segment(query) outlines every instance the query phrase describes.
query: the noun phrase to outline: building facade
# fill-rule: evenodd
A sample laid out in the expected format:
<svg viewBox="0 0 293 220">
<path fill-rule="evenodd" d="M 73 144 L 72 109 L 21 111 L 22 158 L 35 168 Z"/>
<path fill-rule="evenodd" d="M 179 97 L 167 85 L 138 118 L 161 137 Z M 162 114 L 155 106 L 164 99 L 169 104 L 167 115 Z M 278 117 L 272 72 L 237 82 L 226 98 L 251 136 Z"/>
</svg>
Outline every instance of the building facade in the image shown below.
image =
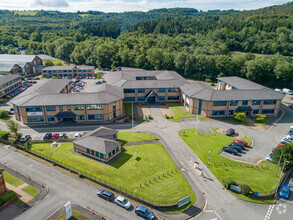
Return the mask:
<svg viewBox="0 0 293 220">
<path fill-rule="evenodd" d="M 61 78 L 70 78 L 68 79 L 75 78 L 80 78 L 80 79 L 88 77 L 88 78 L 92 77 L 90 78 L 96 77 L 95 71 L 95 67 L 91 66 L 81 65 L 69 65 L 67 66 L 52 66 L 43 68 L 42 72 L 42 76 L 45 78 L 50 78 L 54 77 Z"/>
<path fill-rule="evenodd" d="M 4 178 L 3 174 L 4 170 L 2 169 L 0 169 L 0 195 L 4 194 L 6 191 L 6 187 Z"/>
<path fill-rule="evenodd" d="M 6 75 L 0 78 L 0 98 L 4 97 L 7 94 L 11 91 L 16 89 L 22 85 L 21 77 L 18 75 L 12 74 L 8 74 L 10 75 Z"/>
</svg>

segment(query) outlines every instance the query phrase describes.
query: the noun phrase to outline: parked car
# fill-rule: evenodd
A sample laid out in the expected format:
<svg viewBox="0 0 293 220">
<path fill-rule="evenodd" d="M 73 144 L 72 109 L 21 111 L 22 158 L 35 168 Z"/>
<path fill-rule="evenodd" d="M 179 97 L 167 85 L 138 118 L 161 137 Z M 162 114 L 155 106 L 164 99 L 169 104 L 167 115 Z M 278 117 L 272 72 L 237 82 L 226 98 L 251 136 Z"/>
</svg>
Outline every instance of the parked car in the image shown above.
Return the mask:
<svg viewBox="0 0 293 220">
<path fill-rule="evenodd" d="M 230 136 L 234 134 L 235 134 L 235 129 L 230 128 L 226 131 L 225 135 L 228 136 Z"/>
<path fill-rule="evenodd" d="M 59 139 L 66 139 L 67 137 L 65 133 L 61 133 L 59 136 Z"/>
<path fill-rule="evenodd" d="M 52 133 L 46 133 L 43 138 L 44 140 L 47 139 L 51 139 L 52 137 Z"/>
<path fill-rule="evenodd" d="M 20 142 L 26 142 L 30 139 L 30 135 L 26 134 L 22 136 L 21 135 Z"/>
<path fill-rule="evenodd" d="M 242 148 L 236 145 L 229 145 L 227 146 L 234 149 L 238 152 L 242 152 Z"/>
<path fill-rule="evenodd" d="M 119 196 L 113 201 L 116 203 L 116 204 L 126 209 L 130 209 L 132 206 L 131 202 L 124 198 L 125 197 Z"/>
<path fill-rule="evenodd" d="M 51 139 L 58 139 L 59 138 L 59 134 L 56 133 L 52 135 Z"/>
<path fill-rule="evenodd" d="M 155 218 L 155 217 L 154 213 L 147 208 L 143 206 L 139 206 L 135 209 L 135 213 L 139 216 L 145 219 L 151 220 Z"/>
<path fill-rule="evenodd" d="M 246 149 L 244 145 L 240 143 L 236 143 L 234 142 L 230 145 L 235 145 L 239 147 L 243 150 L 245 150 Z"/>
<path fill-rule="evenodd" d="M 270 162 L 272 162 L 272 159 L 273 153 L 271 153 L 267 156 L 266 157 L 265 159 Z"/>
<path fill-rule="evenodd" d="M 78 138 L 82 136 L 81 135 L 80 133 L 75 133 L 74 138 Z"/>
<path fill-rule="evenodd" d="M 12 108 L 11 107 L 8 111 L 9 114 L 14 114 L 14 109 Z"/>
<path fill-rule="evenodd" d="M 232 154 L 237 155 L 238 153 L 236 150 L 230 147 L 223 147 L 222 150 L 224 150 L 224 151 L 229 153 Z"/>
<path fill-rule="evenodd" d="M 284 198 L 287 199 L 289 198 L 290 192 L 290 187 L 287 185 L 283 185 L 280 190 L 279 195 L 279 196 Z"/>
<path fill-rule="evenodd" d="M 276 146 L 279 147 L 280 147 L 286 144 L 280 143 Z"/>
<path fill-rule="evenodd" d="M 293 109 L 293 104 L 289 104 L 288 107 L 292 109 Z"/>
<path fill-rule="evenodd" d="M 114 194 L 111 192 L 107 190 L 99 190 L 97 193 L 98 196 L 108 201 L 113 201 L 114 199 Z"/>
</svg>

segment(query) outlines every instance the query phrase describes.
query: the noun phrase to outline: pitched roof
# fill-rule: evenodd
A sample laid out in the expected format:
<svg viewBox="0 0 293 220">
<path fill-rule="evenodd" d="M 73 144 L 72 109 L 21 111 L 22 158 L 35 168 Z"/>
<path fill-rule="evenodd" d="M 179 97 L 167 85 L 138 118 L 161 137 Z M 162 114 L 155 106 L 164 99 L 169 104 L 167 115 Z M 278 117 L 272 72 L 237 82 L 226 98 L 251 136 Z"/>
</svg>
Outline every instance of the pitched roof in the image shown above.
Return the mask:
<svg viewBox="0 0 293 220">
<path fill-rule="evenodd" d="M 4 76 L 0 78 L 0 85 L 2 85 L 8 82 L 17 78 L 20 78 L 20 76 L 15 74 L 10 74 L 8 75 L 4 75 Z"/>
<path fill-rule="evenodd" d="M 73 143 L 98 152 L 105 154 L 107 154 L 121 145 L 119 142 L 112 139 L 105 138 L 106 136 L 110 136 L 112 137 L 114 136 L 112 135 L 117 133 L 117 131 L 112 129 L 101 126 L 88 134 L 74 141 L 73 142 Z"/>
<path fill-rule="evenodd" d="M 43 71 L 54 70 L 73 70 L 75 68 L 78 70 L 91 70 L 95 68 L 94 66 L 79 65 L 75 65 L 71 64 L 69 65 L 64 65 L 54 66 L 50 66 L 43 68 Z"/>
<path fill-rule="evenodd" d="M 217 79 L 230 85 L 238 89 L 261 89 L 265 87 L 261 85 L 254 82 L 250 81 L 246 79 L 235 76 L 231 76 L 233 77 L 221 77 L 217 78 Z"/>
<path fill-rule="evenodd" d="M 38 56 L 34 55 L 16 55 L 4 54 L 0 54 L 0 71 L 7 72 L 9 72 L 16 64 L 22 67 L 27 63 L 31 62 Z"/>
</svg>

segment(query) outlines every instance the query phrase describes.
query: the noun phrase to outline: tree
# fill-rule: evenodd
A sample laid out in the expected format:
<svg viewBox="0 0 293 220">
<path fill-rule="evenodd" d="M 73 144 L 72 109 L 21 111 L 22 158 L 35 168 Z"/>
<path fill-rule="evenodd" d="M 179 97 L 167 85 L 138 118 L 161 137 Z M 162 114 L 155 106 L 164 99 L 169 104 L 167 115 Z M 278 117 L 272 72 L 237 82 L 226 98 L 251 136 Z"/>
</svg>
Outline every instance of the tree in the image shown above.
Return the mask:
<svg viewBox="0 0 293 220">
<path fill-rule="evenodd" d="M 0 110 L 0 118 L 3 119 L 7 117 L 8 115 L 8 111 L 6 110 Z"/>
<path fill-rule="evenodd" d="M 283 146 L 276 148 L 275 149 L 273 155 L 273 163 L 278 164 L 280 159 L 280 165 L 280 166 L 283 165 L 284 163 L 284 169 L 287 170 L 291 168 L 293 168 L 293 142 L 289 143 L 291 144 L 286 144 Z M 280 158 L 281 154 L 282 154 L 281 161 Z M 285 165 L 284 162 L 285 161 L 287 161 L 289 162 L 285 162 Z"/>
<path fill-rule="evenodd" d="M 45 67 L 54 66 L 54 64 L 51 60 L 47 60 L 45 64 Z"/>
<path fill-rule="evenodd" d="M 14 133 L 16 137 L 18 137 L 17 133 L 19 129 L 19 127 L 17 123 L 12 120 L 10 120 L 7 122 L 7 126 L 10 132 Z"/>
<path fill-rule="evenodd" d="M 246 114 L 247 113 L 241 112 L 235 112 L 234 115 L 234 119 L 235 119 L 242 122 L 245 121 L 246 117 L 247 117 Z"/>
</svg>

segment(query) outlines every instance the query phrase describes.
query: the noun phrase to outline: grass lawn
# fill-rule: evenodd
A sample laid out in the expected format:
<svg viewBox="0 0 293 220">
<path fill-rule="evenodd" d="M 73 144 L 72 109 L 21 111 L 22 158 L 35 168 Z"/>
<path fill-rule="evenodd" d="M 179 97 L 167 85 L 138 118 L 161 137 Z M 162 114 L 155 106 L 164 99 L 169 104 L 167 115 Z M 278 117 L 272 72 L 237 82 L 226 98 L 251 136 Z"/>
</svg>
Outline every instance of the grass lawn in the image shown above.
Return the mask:
<svg viewBox="0 0 293 220">
<path fill-rule="evenodd" d="M 147 200 L 151 200 L 156 204 L 164 204 L 176 201 L 188 195 L 191 195 L 193 202 L 195 199 L 195 195 L 181 173 L 177 170 L 175 165 L 161 144 L 159 143 L 140 145 L 127 146 L 122 148 L 124 152 L 123 154 L 109 165 L 104 164 L 83 156 L 73 153 L 73 143 L 62 143 L 60 147 L 50 147 L 50 143 L 33 143 L 31 146 L 31 150 L 36 153 L 43 155 L 55 161 L 60 161 L 67 166 L 77 169 L 82 173 L 89 175 L 93 178 L 100 180 L 108 184 L 139 197 Z M 138 155 L 134 158 L 133 158 L 135 151 Z"/>
<path fill-rule="evenodd" d="M 156 140 L 156 137 L 153 135 L 145 133 L 141 133 L 136 131 L 128 131 L 126 132 L 118 132 L 118 137 L 122 143 L 132 142 L 136 142 L 152 140 Z"/>
<path fill-rule="evenodd" d="M 11 115 L 8 115 L 8 116 L 4 118 L 0 118 L 0 121 L 5 122 L 11 118 Z"/>
<path fill-rule="evenodd" d="M 74 210 L 72 210 L 72 217 L 68 219 L 71 220 L 88 220 L 90 219 L 82 215 L 78 212 Z M 64 212 L 62 215 L 57 218 L 57 220 L 66 220 L 66 216 Z"/>
<path fill-rule="evenodd" d="M 244 121 L 242 122 L 237 120 L 233 118 L 213 118 L 213 119 L 225 122 L 229 122 L 237 124 L 241 124 L 246 126 L 250 126 L 249 125 L 248 123 Z"/>
<path fill-rule="evenodd" d="M 24 202 L 18 198 L 14 200 L 14 204 L 15 203 L 20 206 L 24 205 L 26 203 Z"/>
<path fill-rule="evenodd" d="M 209 134 L 200 134 L 197 130 L 197 135 L 195 135 L 195 129 L 184 129 L 185 134 L 181 135 L 179 130 L 179 134 L 181 137 L 204 163 L 208 163 L 209 151 L 211 151 L 211 157 L 210 164 L 208 167 L 213 173 L 216 177 L 221 182 L 224 177 L 230 177 L 235 181 L 240 181 L 246 183 L 250 186 L 252 190 L 262 192 L 269 192 L 273 191 L 276 187 L 278 183 L 278 177 L 275 176 L 277 168 L 277 165 L 265 161 L 260 163 L 264 168 L 256 168 L 246 167 L 245 163 L 234 161 L 218 155 L 221 150 L 223 146 L 227 145 L 236 139 L 223 135 L 219 133 Z M 247 200 L 252 200 L 242 195 L 238 197 L 242 197 Z M 246 136 L 244 140 L 248 141 L 249 140 Z M 255 200 L 259 202 L 264 202 L 259 200 Z M 213 164 L 215 161 L 216 165 Z M 217 164 L 221 163 L 221 165 Z M 224 163 L 226 164 L 224 167 Z"/>
<path fill-rule="evenodd" d="M 20 180 L 6 172 L 3 172 L 4 176 L 4 180 L 8 183 L 16 187 L 20 186 L 20 185 L 24 184 L 24 182 Z"/>
<path fill-rule="evenodd" d="M 22 189 L 22 191 L 23 191 L 34 197 L 39 193 L 39 190 L 29 185 Z"/>
<path fill-rule="evenodd" d="M 171 108 L 174 114 L 174 115 L 170 117 L 174 117 L 172 118 L 167 119 L 174 122 L 181 122 L 180 118 L 187 117 L 196 117 L 200 120 L 206 120 L 207 118 L 202 117 L 194 115 L 195 114 L 191 114 L 187 112 L 186 112 L 185 108 L 179 103 L 167 103 Z"/>
<path fill-rule="evenodd" d="M 261 121 L 255 120 L 257 119 L 252 119 L 255 123 L 263 127 L 269 123 L 272 119 L 273 118 L 263 118 L 263 120 Z"/>
</svg>

